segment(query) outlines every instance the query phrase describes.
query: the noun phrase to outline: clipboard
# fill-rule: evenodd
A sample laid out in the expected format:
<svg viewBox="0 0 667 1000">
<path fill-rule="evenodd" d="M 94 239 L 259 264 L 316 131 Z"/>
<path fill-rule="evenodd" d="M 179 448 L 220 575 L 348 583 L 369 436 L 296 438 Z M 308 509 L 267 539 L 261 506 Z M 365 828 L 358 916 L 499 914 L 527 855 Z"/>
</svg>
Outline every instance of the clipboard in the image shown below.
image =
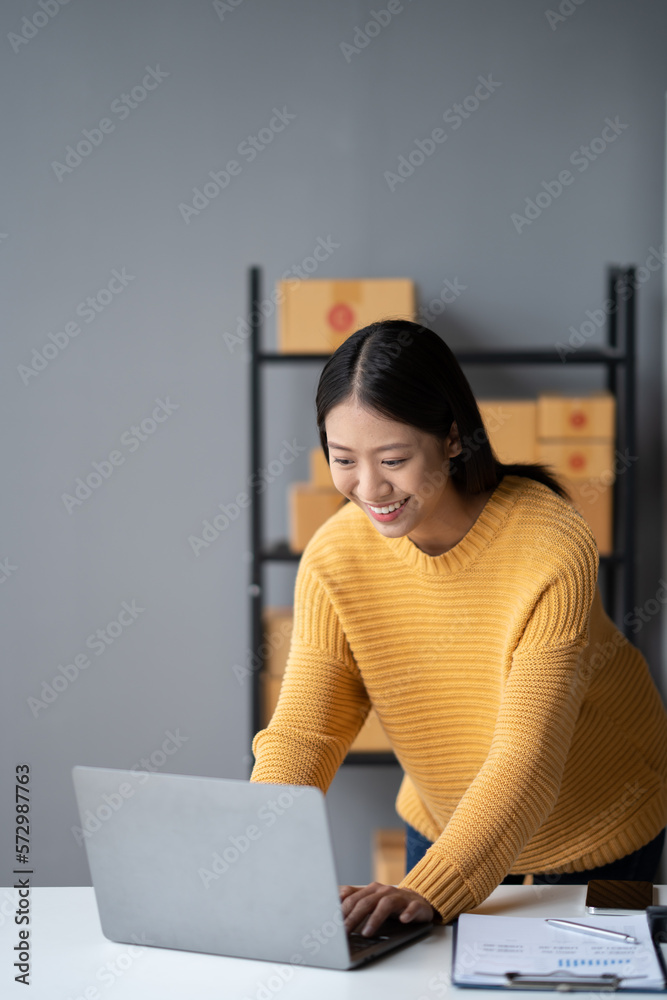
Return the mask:
<svg viewBox="0 0 667 1000">
<path fill-rule="evenodd" d="M 559 934 L 542 918 L 520 918 L 464 914 L 454 923 L 451 980 L 453 985 L 464 988 L 551 990 L 559 992 L 667 992 L 667 906 L 652 906 L 632 918 L 590 916 L 570 918 L 578 923 L 593 926 L 626 926 L 633 920 L 643 931 L 642 956 L 632 956 L 633 945 L 607 944 L 589 936 L 572 934 L 571 939 L 579 938 L 579 945 L 567 946 L 567 930 Z M 543 966 L 551 960 L 552 968 L 530 969 L 529 946 L 515 943 L 517 921 L 523 925 L 524 938 L 543 950 L 540 959 Z M 604 959 L 598 956 L 614 954 L 618 957 Z M 466 933 L 459 930 L 463 920 Z M 565 958 L 569 955 L 577 954 L 577 959 Z M 566 934 L 566 943 L 562 944 L 562 934 Z M 522 959 L 527 963 L 522 971 Z M 644 970 L 639 960 L 644 959 Z M 650 985 L 642 985 L 643 979 Z"/>
</svg>

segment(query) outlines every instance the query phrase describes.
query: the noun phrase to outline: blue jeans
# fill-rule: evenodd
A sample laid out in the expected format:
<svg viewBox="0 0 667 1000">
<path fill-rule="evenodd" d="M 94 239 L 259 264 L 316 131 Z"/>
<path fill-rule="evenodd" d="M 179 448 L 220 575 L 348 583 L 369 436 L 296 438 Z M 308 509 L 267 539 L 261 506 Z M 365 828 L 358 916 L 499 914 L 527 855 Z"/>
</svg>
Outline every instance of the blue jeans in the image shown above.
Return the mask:
<svg viewBox="0 0 667 1000">
<path fill-rule="evenodd" d="M 582 872 L 566 873 L 548 872 L 534 874 L 533 884 L 585 884 L 592 879 L 644 880 L 653 881 L 663 848 L 665 837 L 665 829 L 656 838 L 633 853 L 608 864 Z M 406 832 L 406 875 L 422 858 L 433 843 L 405 822 Z M 524 875 L 508 875 L 501 884 L 522 884 Z"/>
</svg>

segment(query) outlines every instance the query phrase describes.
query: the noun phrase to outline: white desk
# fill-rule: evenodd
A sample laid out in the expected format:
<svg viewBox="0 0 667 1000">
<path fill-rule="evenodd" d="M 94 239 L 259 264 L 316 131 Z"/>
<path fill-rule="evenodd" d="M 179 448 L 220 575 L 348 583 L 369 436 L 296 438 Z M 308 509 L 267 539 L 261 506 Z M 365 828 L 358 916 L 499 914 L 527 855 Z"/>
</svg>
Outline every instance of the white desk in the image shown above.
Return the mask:
<svg viewBox="0 0 667 1000">
<path fill-rule="evenodd" d="M 470 1000 L 474 991 L 488 1000 L 499 992 L 460 990 L 450 985 L 452 927 L 436 927 L 428 937 L 356 970 L 342 972 L 146 947 L 140 948 L 110 942 L 102 936 L 92 887 L 32 888 L 31 892 L 31 986 L 14 983 L 14 966 L 18 927 L 13 923 L 17 891 L 0 888 L 0 997 L 31 1000 L 235 1000 L 393 1000 L 433 1000 L 458 993 L 463 1000 Z M 526 916 L 584 916 L 585 886 L 501 886 L 474 912 Z M 543 1000 L 552 993 L 521 991 L 520 997 Z M 656 901 L 667 906 L 667 886 L 659 886 Z"/>
</svg>

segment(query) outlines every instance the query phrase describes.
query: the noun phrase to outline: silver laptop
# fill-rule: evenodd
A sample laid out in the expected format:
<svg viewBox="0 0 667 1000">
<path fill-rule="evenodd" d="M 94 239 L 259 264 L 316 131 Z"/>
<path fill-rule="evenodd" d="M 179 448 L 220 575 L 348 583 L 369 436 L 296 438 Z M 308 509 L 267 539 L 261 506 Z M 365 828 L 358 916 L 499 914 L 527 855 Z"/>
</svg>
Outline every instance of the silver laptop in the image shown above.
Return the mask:
<svg viewBox="0 0 667 1000">
<path fill-rule="evenodd" d="M 76 766 L 72 771 L 81 824 L 76 838 L 85 845 L 104 936 L 114 941 L 334 969 L 350 969 L 430 932 L 433 922 L 402 923 L 396 918 L 389 919 L 371 939 L 345 930 L 324 795 L 314 787 L 257 783 L 248 781 Z"/>
</svg>

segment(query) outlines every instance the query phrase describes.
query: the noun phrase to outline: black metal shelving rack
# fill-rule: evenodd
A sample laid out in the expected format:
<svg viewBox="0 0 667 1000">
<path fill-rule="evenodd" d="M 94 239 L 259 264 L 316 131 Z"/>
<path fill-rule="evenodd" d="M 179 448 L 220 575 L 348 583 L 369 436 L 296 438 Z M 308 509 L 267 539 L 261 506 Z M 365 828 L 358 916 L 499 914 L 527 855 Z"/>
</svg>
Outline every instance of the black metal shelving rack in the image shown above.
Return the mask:
<svg viewBox="0 0 667 1000">
<path fill-rule="evenodd" d="M 616 397 L 616 447 L 632 458 L 635 454 L 636 430 L 635 411 L 635 267 L 608 266 L 606 274 L 607 300 L 613 302 L 607 311 L 607 343 L 604 347 L 585 349 L 578 347 L 565 353 L 558 349 L 516 349 L 454 352 L 462 367 L 473 365 L 548 365 L 555 364 L 603 366 L 606 370 L 606 386 Z M 322 367 L 330 355 L 264 352 L 261 343 L 261 268 L 253 265 L 249 270 L 250 386 L 251 553 L 252 557 L 250 582 L 252 673 L 251 722 L 253 735 L 261 728 L 260 672 L 262 668 L 264 565 L 269 562 L 298 562 L 300 555 L 292 552 L 285 541 L 266 546 L 263 535 L 263 505 L 257 477 L 251 475 L 262 467 L 262 404 L 261 369 L 264 364 L 319 363 Z M 635 464 L 631 460 L 622 473 L 616 476 L 613 489 L 614 531 L 614 552 L 599 559 L 605 570 L 603 598 L 607 612 L 627 636 L 629 626 L 623 621 L 634 605 L 635 539 Z M 392 752 L 348 753 L 344 763 L 369 765 L 398 763 Z"/>
</svg>

